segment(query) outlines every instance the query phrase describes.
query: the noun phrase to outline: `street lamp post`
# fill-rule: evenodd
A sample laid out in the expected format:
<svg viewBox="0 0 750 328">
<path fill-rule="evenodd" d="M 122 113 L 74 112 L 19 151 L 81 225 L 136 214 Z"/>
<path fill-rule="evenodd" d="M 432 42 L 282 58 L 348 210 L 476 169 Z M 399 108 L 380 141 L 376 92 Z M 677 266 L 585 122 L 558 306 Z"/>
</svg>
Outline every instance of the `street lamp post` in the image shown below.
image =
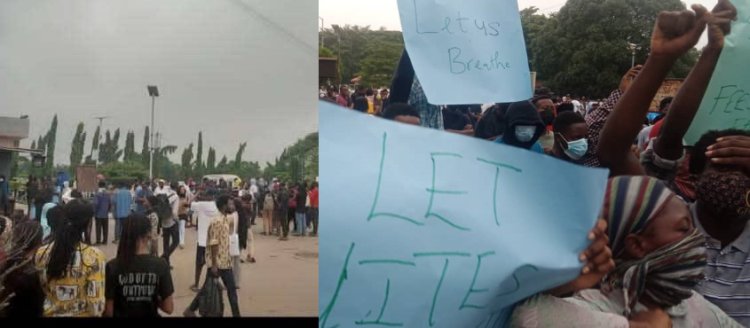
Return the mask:
<svg viewBox="0 0 750 328">
<path fill-rule="evenodd" d="M 147 86 L 150 98 L 152 98 L 151 115 L 150 139 L 151 141 L 150 153 L 149 168 L 149 182 L 151 183 L 153 180 L 153 172 L 154 146 L 154 116 L 155 98 L 159 96 L 158 88 L 154 85 Z"/>
<path fill-rule="evenodd" d="M 634 43 L 628 43 L 628 48 L 631 52 L 631 68 L 635 66 L 635 60 L 636 50 L 637 50 L 641 47 L 638 47 L 638 45 Z"/>
<path fill-rule="evenodd" d="M 320 46 L 321 48 L 325 47 L 323 33 L 325 27 L 324 20 L 323 18 L 319 16 L 319 21 L 320 19 L 321 24 L 319 32 L 320 36 Z"/>
</svg>

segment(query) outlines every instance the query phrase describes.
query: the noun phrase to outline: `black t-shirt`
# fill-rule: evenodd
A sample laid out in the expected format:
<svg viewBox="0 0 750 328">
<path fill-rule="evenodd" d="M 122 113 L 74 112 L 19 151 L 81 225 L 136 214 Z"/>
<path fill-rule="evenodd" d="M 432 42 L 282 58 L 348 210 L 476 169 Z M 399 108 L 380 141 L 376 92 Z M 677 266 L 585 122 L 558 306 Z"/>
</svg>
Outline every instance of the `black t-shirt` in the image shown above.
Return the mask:
<svg viewBox="0 0 750 328">
<path fill-rule="evenodd" d="M 169 266 L 163 258 L 147 255 L 138 255 L 132 259 L 127 270 L 122 267 L 117 259 L 110 260 L 106 266 L 105 292 L 106 300 L 114 300 L 114 317 L 158 317 L 158 307 L 159 301 L 165 299 L 173 294 L 174 288 Z"/>
<path fill-rule="evenodd" d="M 355 97 L 353 104 L 353 109 L 362 112 L 367 112 L 368 110 L 369 105 L 368 101 L 366 97 L 362 95 Z"/>
<path fill-rule="evenodd" d="M 471 124 L 468 118 L 462 113 L 457 110 L 453 109 L 444 109 L 442 113 L 444 122 L 444 129 L 449 130 L 457 130 L 459 131 L 464 130 L 465 126 Z"/>
</svg>

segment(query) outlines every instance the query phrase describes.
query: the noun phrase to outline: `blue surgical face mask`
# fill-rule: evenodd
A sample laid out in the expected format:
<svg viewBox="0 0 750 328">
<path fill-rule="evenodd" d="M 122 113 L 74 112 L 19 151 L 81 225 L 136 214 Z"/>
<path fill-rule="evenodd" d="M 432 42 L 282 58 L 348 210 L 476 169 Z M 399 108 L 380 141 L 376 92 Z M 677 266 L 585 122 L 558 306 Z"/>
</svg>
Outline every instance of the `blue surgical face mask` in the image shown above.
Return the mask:
<svg viewBox="0 0 750 328">
<path fill-rule="evenodd" d="M 588 148 L 588 142 L 586 138 L 582 138 L 577 140 L 571 141 L 567 141 L 562 135 L 558 133 L 562 140 L 566 141 L 567 145 L 567 149 L 564 150 L 564 153 L 569 157 L 574 160 L 578 160 L 584 156 L 587 152 Z"/>
<path fill-rule="evenodd" d="M 532 140 L 536 132 L 537 127 L 532 125 L 531 126 L 521 125 L 520 125 L 515 127 L 515 135 L 517 140 L 521 142 L 528 142 Z"/>
</svg>

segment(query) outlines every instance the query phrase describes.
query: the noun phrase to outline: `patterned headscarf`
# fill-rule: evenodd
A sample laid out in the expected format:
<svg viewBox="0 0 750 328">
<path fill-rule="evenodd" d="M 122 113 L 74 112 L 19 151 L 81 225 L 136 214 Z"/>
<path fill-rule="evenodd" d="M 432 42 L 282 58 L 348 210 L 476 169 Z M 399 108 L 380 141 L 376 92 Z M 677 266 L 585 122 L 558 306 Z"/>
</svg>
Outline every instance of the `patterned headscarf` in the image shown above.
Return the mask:
<svg viewBox="0 0 750 328">
<path fill-rule="evenodd" d="M 675 306 L 692 295 L 692 288 L 702 279 L 706 260 L 703 235 L 696 229 L 680 241 L 662 247 L 648 254 L 641 259 L 629 260 L 622 259 L 625 249 L 625 238 L 630 234 L 638 234 L 644 231 L 650 221 L 658 215 L 668 201 L 676 195 L 659 180 L 645 176 L 623 176 L 610 179 L 605 197 L 603 216 L 608 223 L 610 245 L 616 265 L 615 269 L 604 278 L 602 288 L 606 293 L 620 288 L 624 293 L 625 307 L 624 315 L 629 317 L 638 301 L 645 295 L 664 308 Z"/>
</svg>

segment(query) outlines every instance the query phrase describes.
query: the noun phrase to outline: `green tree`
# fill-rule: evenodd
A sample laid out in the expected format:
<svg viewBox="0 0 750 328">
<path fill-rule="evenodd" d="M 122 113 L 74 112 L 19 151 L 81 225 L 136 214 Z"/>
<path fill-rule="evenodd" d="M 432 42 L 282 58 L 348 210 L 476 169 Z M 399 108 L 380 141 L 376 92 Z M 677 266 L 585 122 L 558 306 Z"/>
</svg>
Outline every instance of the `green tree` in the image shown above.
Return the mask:
<svg viewBox="0 0 750 328">
<path fill-rule="evenodd" d="M 319 49 L 319 57 L 320 57 L 326 58 L 335 57 L 333 51 L 328 48 L 324 47 L 321 46 Z"/>
<path fill-rule="evenodd" d="M 334 53 L 339 60 L 340 75 L 342 79 L 342 83 L 347 83 L 353 78 L 362 72 L 362 64 L 368 53 L 368 44 L 376 37 L 381 34 L 392 33 L 396 33 L 400 35 L 400 32 L 390 32 L 383 29 L 376 31 L 371 30 L 369 26 L 345 26 L 333 25 L 332 29 L 324 29 L 320 32 L 321 36 L 328 48 Z"/>
<path fill-rule="evenodd" d="M 207 172 L 205 173 L 214 173 L 214 172 L 216 168 L 215 163 L 216 165 L 216 154 L 215 150 L 211 147 L 209 147 L 208 155 L 207 157 L 206 168 Z"/>
<path fill-rule="evenodd" d="M 141 155 L 141 162 L 147 167 L 149 167 L 150 159 L 150 135 L 150 131 L 149 126 L 146 126 L 145 128 L 142 146 Z"/>
<path fill-rule="evenodd" d="M 83 122 L 79 122 L 75 133 L 71 147 L 70 160 L 70 166 L 73 171 L 76 167 L 80 165 L 83 159 L 84 153 L 86 134 L 84 129 L 85 127 Z M 75 174 L 72 171 L 71 174 Z"/>
<path fill-rule="evenodd" d="M 169 160 L 168 156 L 176 152 L 178 147 L 174 145 L 168 145 L 155 150 L 153 159 L 154 161 L 153 165 L 154 171 L 153 173 L 155 177 L 161 177 L 169 180 L 173 180 L 177 178 L 179 170 L 179 167 L 175 168 L 175 165 Z"/>
<path fill-rule="evenodd" d="M 45 168 L 44 172 L 47 174 L 53 174 L 55 169 L 54 164 L 54 155 L 55 151 L 58 120 L 57 115 L 54 115 L 50 128 L 45 138 L 46 139 L 47 157 L 45 164 Z"/>
<path fill-rule="evenodd" d="M 97 171 L 105 176 L 108 181 L 116 183 L 121 182 L 125 182 L 129 183 L 135 179 L 148 179 L 148 168 L 139 162 L 130 162 L 112 162 L 104 164 L 98 167 Z"/>
<path fill-rule="evenodd" d="M 225 154 L 217 165 L 216 168 L 216 169 L 218 172 L 223 173 L 227 171 L 228 167 L 228 160 Z"/>
<path fill-rule="evenodd" d="M 539 35 L 542 31 L 549 18 L 546 16 L 538 13 L 539 9 L 533 6 L 522 10 L 521 10 L 520 14 L 524 38 L 526 41 L 526 47 L 529 63 L 530 70 L 533 71 L 537 69 L 534 64 L 533 51 L 531 47 L 531 41 L 539 38 Z"/>
<path fill-rule="evenodd" d="M 203 158 L 203 144 L 202 131 L 199 131 L 198 138 L 197 147 L 196 158 L 195 167 L 196 175 L 200 178 L 203 174 L 204 169 Z"/>
<path fill-rule="evenodd" d="M 247 145 L 247 142 L 245 142 L 240 144 L 239 148 L 235 156 L 235 161 L 233 162 L 233 166 L 235 170 L 239 170 L 241 166 L 242 162 L 242 157 Z"/>
<path fill-rule="evenodd" d="M 283 180 L 290 180 L 294 181 L 303 180 L 311 181 L 318 176 L 318 159 L 317 155 L 318 151 L 318 133 L 312 133 L 299 140 L 290 147 L 285 148 L 280 157 L 272 164 L 268 162 L 262 173 L 265 179 L 269 179 L 276 177 Z"/>
<path fill-rule="evenodd" d="M 86 161 L 87 164 L 95 164 L 95 162 L 93 159 L 93 155 L 96 150 L 97 152 L 101 141 L 101 135 L 100 126 L 97 126 L 97 127 L 93 136 L 92 141 L 91 151 L 89 155 L 87 156 Z"/>
<path fill-rule="evenodd" d="M 181 158 L 181 163 L 182 175 L 185 180 L 190 177 L 193 171 L 193 166 L 192 162 L 193 158 L 193 143 L 190 143 L 188 147 L 184 149 Z"/>
<path fill-rule="evenodd" d="M 384 31 L 373 35 L 370 42 L 367 42 L 365 56 L 362 60 L 360 74 L 363 79 L 361 84 L 373 87 L 390 86 L 391 79 L 404 48 L 402 36 L 400 32 Z"/>
<path fill-rule="evenodd" d="M 127 162 L 128 161 L 133 161 L 135 158 L 135 133 L 132 131 L 128 131 L 126 135 L 125 147 L 123 153 L 123 161 Z"/>
<path fill-rule="evenodd" d="M 105 134 L 105 139 L 104 143 L 100 144 L 99 149 L 99 162 L 103 164 L 119 161 L 119 158 L 123 155 L 123 150 L 119 149 L 120 128 L 115 130 L 113 136 L 108 129 Z"/>
<path fill-rule="evenodd" d="M 538 72 L 538 78 L 556 92 L 600 98 L 607 96 L 609 92 L 617 86 L 621 77 L 631 66 L 631 54 L 628 48 L 628 43 L 633 43 L 640 47 L 635 56 L 636 63 L 643 63 L 649 52 L 650 38 L 655 20 L 661 10 L 679 10 L 685 8 L 683 3 L 677 0 L 569 0 L 558 12 L 545 19 L 538 16 L 533 8 L 521 13 L 522 20 L 526 29 L 526 39 L 531 68 Z M 674 67 L 671 76 L 684 77 L 697 59 L 693 51 L 680 60 L 681 64 Z"/>
</svg>

